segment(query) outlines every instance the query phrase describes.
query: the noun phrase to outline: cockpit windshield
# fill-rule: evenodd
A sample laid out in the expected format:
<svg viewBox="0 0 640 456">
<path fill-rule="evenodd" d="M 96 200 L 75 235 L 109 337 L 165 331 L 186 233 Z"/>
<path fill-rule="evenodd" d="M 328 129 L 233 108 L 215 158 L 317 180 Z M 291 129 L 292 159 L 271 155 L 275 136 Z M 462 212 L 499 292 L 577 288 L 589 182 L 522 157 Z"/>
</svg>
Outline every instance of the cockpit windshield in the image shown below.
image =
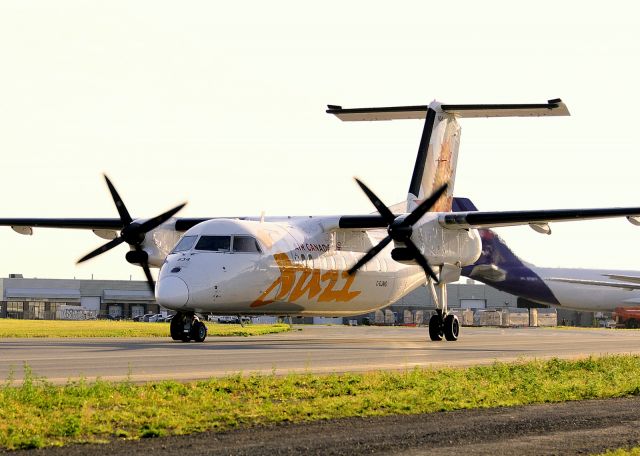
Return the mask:
<svg viewBox="0 0 640 456">
<path fill-rule="evenodd" d="M 196 235 L 185 236 L 181 239 L 171 253 L 183 252 L 193 249 L 198 251 L 221 252 L 254 253 L 261 253 L 262 251 L 258 242 L 254 237 L 246 235 L 236 235 L 232 236 L 216 235 L 203 235 L 199 237 Z"/>
<path fill-rule="evenodd" d="M 261 252 L 260 248 L 256 239 L 250 236 L 234 236 L 233 243 L 233 252 L 252 253 L 259 253 Z"/>
<path fill-rule="evenodd" d="M 193 246 L 197 237 L 198 236 L 184 236 L 173 249 L 172 253 L 176 253 L 184 251 L 190 250 Z"/>
<path fill-rule="evenodd" d="M 212 236 L 202 235 L 195 246 L 195 250 L 208 251 L 229 252 L 231 247 L 231 236 Z"/>
</svg>

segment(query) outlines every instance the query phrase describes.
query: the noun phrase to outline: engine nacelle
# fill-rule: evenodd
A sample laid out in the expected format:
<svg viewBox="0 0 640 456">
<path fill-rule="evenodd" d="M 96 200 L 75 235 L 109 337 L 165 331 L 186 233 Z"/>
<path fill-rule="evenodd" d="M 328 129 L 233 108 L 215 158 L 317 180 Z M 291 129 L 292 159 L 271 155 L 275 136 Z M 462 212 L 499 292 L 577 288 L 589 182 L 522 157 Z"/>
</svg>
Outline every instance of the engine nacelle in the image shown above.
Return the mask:
<svg viewBox="0 0 640 456">
<path fill-rule="evenodd" d="M 461 266 L 471 265 L 480 257 L 482 250 L 482 244 L 478 231 L 474 229 L 463 230 L 443 228 L 438 221 L 437 214 L 429 213 L 424 216 L 419 225 L 414 225 L 412 239 L 431 265 L 454 264 Z"/>
</svg>

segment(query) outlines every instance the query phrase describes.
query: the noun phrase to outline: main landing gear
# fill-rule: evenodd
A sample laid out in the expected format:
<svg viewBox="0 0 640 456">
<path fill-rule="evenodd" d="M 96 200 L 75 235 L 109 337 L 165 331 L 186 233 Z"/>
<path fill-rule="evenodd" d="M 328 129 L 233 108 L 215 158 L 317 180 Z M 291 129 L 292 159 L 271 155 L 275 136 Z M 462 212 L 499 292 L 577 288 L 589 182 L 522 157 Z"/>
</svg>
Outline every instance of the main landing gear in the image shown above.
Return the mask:
<svg viewBox="0 0 640 456">
<path fill-rule="evenodd" d="M 429 277 L 428 285 L 430 289 L 433 300 L 436 306 L 436 314 L 431 317 L 429 321 L 429 336 L 432 341 L 441 341 L 443 336 L 448 341 L 455 341 L 458 339 L 460 327 L 458 319 L 454 314 L 448 313 L 446 287 L 446 283 L 438 283 L 439 294 L 437 293 L 433 282 Z"/>
<path fill-rule="evenodd" d="M 170 333 L 173 340 L 180 340 L 184 342 L 188 342 L 192 340 L 198 342 L 204 342 L 208 331 L 206 326 L 194 312 L 178 312 L 171 321 L 170 326 Z"/>
</svg>

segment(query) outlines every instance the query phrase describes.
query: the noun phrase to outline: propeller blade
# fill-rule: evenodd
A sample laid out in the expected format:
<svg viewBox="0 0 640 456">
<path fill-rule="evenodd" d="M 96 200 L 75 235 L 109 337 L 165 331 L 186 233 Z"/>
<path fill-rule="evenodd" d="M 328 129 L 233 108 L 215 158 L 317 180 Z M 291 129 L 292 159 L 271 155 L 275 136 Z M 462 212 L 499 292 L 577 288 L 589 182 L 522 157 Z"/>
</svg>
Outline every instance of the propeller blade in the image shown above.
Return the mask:
<svg viewBox="0 0 640 456">
<path fill-rule="evenodd" d="M 129 213 L 123 201 L 108 177 L 107 177 L 105 173 L 104 177 L 108 186 L 110 192 L 124 226 L 128 225 L 132 222 L 132 218 Z"/>
<path fill-rule="evenodd" d="M 359 179 L 355 178 L 356 181 L 361 188 L 385 220 L 385 222 L 389 225 L 394 221 L 396 217 L 376 195 L 363 183 Z"/>
<path fill-rule="evenodd" d="M 447 190 L 448 184 L 446 183 L 437 190 L 427 199 L 422 202 L 419 206 L 404 219 L 403 225 L 410 226 L 417 222 L 437 201 L 443 193 Z"/>
<path fill-rule="evenodd" d="M 152 218 L 139 225 L 138 230 L 142 233 L 146 233 L 152 230 L 160 225 L 172 217 L 176 213 L 182 209 L 187 203 L 185 202 L 162 214 Z"/>
<path fill-rule="evenodd" d="M 353 274 L 365 264 L 373 258 L 387 245 L 391 242 L 392 238 L 389 236 L 387 236 L 375 246 L 371 249 L 353 266 L 348 270 L 348 274 L 351 275 Z"/>
<path fill-rule="evenodd" d="M 146 277 L 147 283 L 152 293 L 155 293 L 155 283 L 153 277 L 152 277 L 150 269 L 147 263 L 143 263 L 142 267 Z"/>
<path fill-rule="evenodd" d="M 410 238 L 409 238 L 404 241 L 406 246 L 413 254 L 414 258 L 423 269 L 427 275 L 433 279 L 436 284 L 440 282 L 439 281 L 435 273 L 427 261 L 417 247 Z"/>
<path fill-rule="evenodd" d="M 156 285 L 151 274 L 151 269 L 149 269 L 149 259 L 145 259 L 140 265 L 141 266 L 145 276 L 147 279 L 147 284 L 151 290 L 151 293 L 155 293 Z M 142 254 L 146 254 L 140 245 L 136 245 L 136 251 Z M 141 257 L 148 258 L 148 255 L 141 255 Z"/>
<path fill-rule="evenodd" d="M 112 240 L 86 255 L 79 259 L 76 264 L 81 263 L 101 254 L 115 247 L 124 242 L 124 240 L 121 236 Z"/>
</svg>

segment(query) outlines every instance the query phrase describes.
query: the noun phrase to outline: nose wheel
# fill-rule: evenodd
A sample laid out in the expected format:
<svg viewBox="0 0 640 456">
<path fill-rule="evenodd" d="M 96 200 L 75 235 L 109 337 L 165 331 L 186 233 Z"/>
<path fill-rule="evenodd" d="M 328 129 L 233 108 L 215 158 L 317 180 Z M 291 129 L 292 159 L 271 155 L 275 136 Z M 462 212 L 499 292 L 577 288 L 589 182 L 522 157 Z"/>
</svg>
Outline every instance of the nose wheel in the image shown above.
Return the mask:
<svg viewBox="0 0 640 456">
<path fill-rule="evenodd" d="M 189 342 L 192 340 L 196 342 L 204 342 L 208 332 L 206 325 L 192 312 L 178 312 L 171 321 L 170 326 L 170 333 L 173 340 L 179 340 L 185 342 Z"/>
</svg>

